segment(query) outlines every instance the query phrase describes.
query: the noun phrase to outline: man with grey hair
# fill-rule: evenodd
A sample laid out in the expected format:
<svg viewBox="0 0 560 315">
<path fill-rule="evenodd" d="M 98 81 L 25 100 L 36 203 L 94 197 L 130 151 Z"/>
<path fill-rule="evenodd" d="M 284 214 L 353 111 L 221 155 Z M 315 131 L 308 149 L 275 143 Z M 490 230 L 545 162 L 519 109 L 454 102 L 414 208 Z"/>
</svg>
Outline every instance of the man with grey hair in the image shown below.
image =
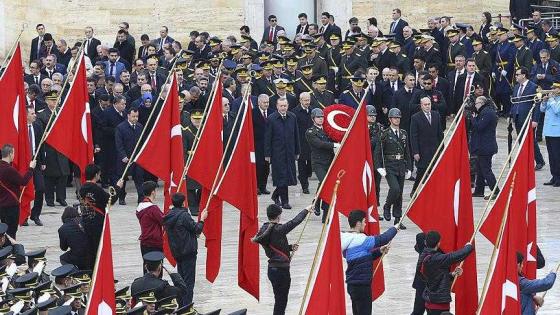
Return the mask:
<svg viewBox="0 0 560 315">
<path fill-rule="evenodd" d="M 252 114 L 256 163 L 257 191 L 257 195 L 265 194 L 267 195 L 271 193 L 266 188 L 267 181 L 270 171 L 270 166 L 269 162 L 265 160 L 264 151 L 264 137 L 268 122 L 268 116 L 274 113 L 274 110 L 269 107 L 269 96 L 266 94 L 259 94 L 257 102 L 257 106 L 254 106 Z"/>
<path fill-rule="evenodd" d="M 411 116 L 410 133 L 410 141 L 411 153 L 415 161 L 417 169 L 417 175 L 412 189 L 411 194 L 415 191 L 419 183 L 426 172 L 430 162 L 435 154 L 440 142 L 443 140 L 443 129 L 440 120 L 440 115 L 438 111 L 432 110 L 432 103 L 430 97 L 426 96 L 420 99 L 420 103 L 421 111 L 420 111 Z"/>
<path fill-rule="evenodd" d="M 68 46 L 67 42 L 63 39 L 59 39 L 58 41 L 57 48 L 59 52 L 58 57 L 58 62 L 66 67 L 68 67 L 71 57 L 72 59 L 71 51 Z"/>
<path fill-rule="evenodd" d="M 51 79 L 47 78 L 44 78 L 41 82 L 41 91 L 43 95 L 43 96 L 48 92 L 49 92 L 53 83 Z"/>
<path fill-rule="evenodd" d="M 309 178 L 312 174 L 311 157 L 310 148 L 305 136 L 306 132 L 313 124 L 310 114 L 311 110 L 310 106 L 311 102 L 311 96 L 310 92 L 302 92 L 299 97 L 299 105 L 295 107 L 292 111 L 295 114 L 298 126 L 300 147 L 300 154 L 297 161 L 298 173 L 298 179 L 302 188 L 302 192 L 305 194 L 309 194 Z"/>
<path fill-rule="evenodd" d="M 58 73 L 54 73 L 52 76 L 52 81 L 54 85 L 62 85 L 64 80 L 64 76 L 62 74 Z"/>
</svg>

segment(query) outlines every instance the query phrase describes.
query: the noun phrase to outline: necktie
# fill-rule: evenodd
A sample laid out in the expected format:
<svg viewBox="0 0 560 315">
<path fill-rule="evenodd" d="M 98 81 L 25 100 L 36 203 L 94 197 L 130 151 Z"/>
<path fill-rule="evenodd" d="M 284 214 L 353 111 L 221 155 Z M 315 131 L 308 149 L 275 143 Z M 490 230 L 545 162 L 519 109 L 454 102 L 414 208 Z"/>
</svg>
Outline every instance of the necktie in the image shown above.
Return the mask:
<svg viewBox="0 0 560 315">
<path fill-rule="evenodd" d="M 546 73 L 548 64 L 546 63 L 544 66 L 544 71 L 546 75 Z"/>
<path fill-rule="evenodd" d="M 431 125 L 431 113 L 429 112 L 425 115 L 427 115 L 427 118 L 430 125 Z"/>
<path fill-rule="evenodd" d="M 519 89 L 518 92 L 517 97 L 520 97 L 522 95 L 524 87 L 524 84 L 521 84 Z"/>
<path fill-rule="evenodd" d="M 44 37 L 40 36 L 38 41 L 37 54 L 37 59 L 39 59 L 41 47 L 43 39 L 43 38 Z"/>
<path fill-rule="evenodd" d="M 224 117 L 224 121 L 227 125 L 228 119 L 228 115 L 226 114 L 222 117 Z"/>
<path fill-rule="evenodd" d="M 394 33 L 395 31 L 396 22 L 392 22 L 391 25 L 391 33 Z"/>
<path fill-rule="evenodd" d="M 111 63 L 110 68 L 110 76 L 111 76 L 115 77 L 114 70 L 114 68 L 115 64 L 113 63 Z"/>
<path fill-rule="evenodd" d="M 265 110 L 264 111 L 263 109 L 262 114 L 265 119 L 267 118 L 267 114 Z"/>
<path fill-rule="evenodd" d="M 391 81 L 391 89 L 394 90 L 395 90 L 395 83 Z"/>
<path fill-rule="evenodd" d="M 87 56 L 88 52 L 90 43 L 90 39 L 88 39 L 87 38 L 84 52 Z"/>
<path fill-rule="evenodd" d="M 28 126 L 28 132 L 30 147 L 32 156 L 33 154 L 34 156 L 34 136 L 32 126 L 30 123 Z"/>
<path fill-rule="evenodd" d="M 30 102 L 30 106 L 33 108 L 35 108 L 34 100 L 33 100 Z"/>
<path fill-rule="evenodd" d="M 396 131 L 394 132 L 397 138 L 399 138 L 399 134 L 398 130 L 394 130 Z"/>
<path fill-rule="evenodd" d="M 151 75 L 151 85 L 153 90 L 156 90 L 157 88 L 157 83 L 155 75 L 155 73 Z"/>
<path fill-rule="evenodd" d="M 132 124 L 133 131 L 134 130 L 136 129 L 136 124 Z"/>
<path fill-rule="evenodd" d="M 269 37 L 269 41 L 273 41 L 274 37 L 274 27 L 270 27 Z"/>
<path fill-rule="evenodd" d="M 49 78 L 52 79 L 52 70 L 47 70 Z"/>
<path fill-rule="evenodd" d="M 35 82 L 35 84 L 39 84 L 39 77 L 38 76 L 34 76 Z"/>
<path fill-rule="evenodd" d="M 464 98 L 468 97 L 468 96 L 470 93 L 471 77 L 470 73 L 467 77 L 467 80 L 465 86 L 464 94 Z"/>
<path fill-rule="evenodd" d="M 320 31 L 321 34 L 325 33 L 324 32 L 324 26 L 321 26 Z"/>
</svg>

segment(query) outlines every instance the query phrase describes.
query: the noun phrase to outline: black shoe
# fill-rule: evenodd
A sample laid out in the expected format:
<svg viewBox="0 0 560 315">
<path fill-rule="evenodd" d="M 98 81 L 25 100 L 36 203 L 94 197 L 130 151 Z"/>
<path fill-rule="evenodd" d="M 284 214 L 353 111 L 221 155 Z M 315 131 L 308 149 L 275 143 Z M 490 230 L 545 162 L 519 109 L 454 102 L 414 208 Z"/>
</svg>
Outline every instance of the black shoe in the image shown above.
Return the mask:
<svg viewBox="0 0 560 315">
<path fill-rule="evenodd" d="M 279 201 L 279 196 L 271 198 L 276 205 L 281 206 L 280 199 Z"/>
<path fill-rule="evenodd" d="M 34 219 L 31 220 L 38 226 L 43 226 L 43 225 L 42 221 L 38 218 Z"/>
<path fill-rule="evenodd" d="M 316 216 L 320 216 L 321 214 L 321 209 L 318 207 L 316 207 L 314 211 L 314 213 Z"/>
<path fill-rule="evenodd" d="M 23 222 L 22 226 L 29 226 L 28 220 L 27 219 Z"/>
<path fill-rule="evenodd" d="M 399 224 L 399 225 L 399 229 L 401 230 L 405 230 L 407 229 L 405 225 L 401 223 L 400 224 L 398 223 L 400 222 L 400 218 L 395 218 L 394 222 L 395 226 L 397 224 Z"/>
<path fill-rule="evenodd" d="M 46 202 L 46 205 L 50 207 L 55 207 L 55 206 L 54 202 Z"/>
<path fill-rule="evenodd" d="M 554 187 L 560 187 L 560 182 L 557 182 L 552 185 Z"/>
<path fill-rule="evenodd" d="M 271 194 L 271 192 L 265 189 L 264 189 L 260 191 L 262 193 L 260 194 L 267 195 Z"/>
<path fill-rule="evenodd" d="M 384 211 L 383 216 L 386 221 L 390 221 L 391 219 L 391 214 L 389 209 L 385 209 L 384 207 Z"/>
<path fill-rule="evenodd" d="M 490 195 L 484 197 L 484 200 L 491 200 L 489 199 L 494 200 L 497 198 L 497 192 L 496 194 Z"/>
<path fill-rule="evenodd" d="M 119 205 L 126 205 L 126 201 L 123 199 L 119 199 Z"/>
<path fill-rule="evenodd" d="M 485 197 L 484 193 L 482 192 L 474 192 L 472 195 L 472 197 Z"/>
<path fill-rule="evenodd" d="M 545 163 L 537 163 L 535 167 L 535 170 L 540 170 L 544 167 Z"/>
<path fill-rule="evenodd" d="M 310 194 L 310 192 L 308 188 L 303 188 L 302 191 L 303 194 Z"/>
<path fill-rule="evenodd" d="M 407 180 L 411 181 L 415 181 L 417 179 L 413 176 L 412 176 Z"/>
<path fill-rule="evenodd" d="M 384 217 L 382 215 L 378 215 L 378 218 L 380 222 L 384 220 Z"/>
<path fill-rule="evenodd" d="M 544 183 L 543 185 L 548 186 L 553 186 L 555 183 L 553 179 L 552 179 L 549 181 Z"/>
<path fill-rule="evenodd" d="M 284 209 L 292 209 L 292 206 L 290 204 L 286 203 L 284 205 L 283 203 L 281 207 Z"/>
<path fill-rule="evenodd" d="M 67 202 L 64 200 L 57 200 L 57 201 L 60 205 L 64 207 L 68 206 Z"/>
</svg>

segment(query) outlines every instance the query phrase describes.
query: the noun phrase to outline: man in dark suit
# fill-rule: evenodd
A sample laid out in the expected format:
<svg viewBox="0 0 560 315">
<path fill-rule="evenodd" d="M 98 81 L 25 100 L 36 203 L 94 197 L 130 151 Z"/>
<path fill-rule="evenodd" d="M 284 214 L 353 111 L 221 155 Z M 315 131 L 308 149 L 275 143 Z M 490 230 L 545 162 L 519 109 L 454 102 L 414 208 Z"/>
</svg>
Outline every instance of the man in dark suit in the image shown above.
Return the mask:
<svg viewBox="0 0 560 315">
<path fill-rule="evenodd" d="M 115 176 L 119 176 L 121 174 L 117 174 L 117 158 L 115 144 L 115 129 L 120 123 L 126 119 L 124 113 L 126 106 L 126 98 L 118 96 L 114 100 L 113 105 L 103 110 L 101 117 L 101 138 L 102 136 L 101 145 L 101 151 L 103 164 L 102 165 L 103 173 L 112 178 L 107 179 L 107 184 L 112 183 Z"/>
<path fill-rule="evenodd" d="M 32 39 L 31 45 L 29 62 L 31 63 L 34 60 L 40 59 L 40 54 L 39 54 L 43 45 L 45 33 L 45 28 L 44 24 L 36 24 L 36 29 L 38 36 Z"/>
<path fill-rule="evenodd" d="M 222 106 L 223 126 L 222 139 L 224 151 L 225 156 L 224 161 L 229 161 L 229 157 L 231 156 L 231 152 L 233 148 L 233 144 L 236 140 L 235 139 L 235 135 L 231 136 L 234 130 L 234 126 L 237 113 L 230 110 L 230 102 L 228 98 L 222 97 Z M 230 136 L 233 139 L 230 140 Z M 229 140 L 229 147 L 228 145 Z M 236 131 L 237 134 L 237 128 Z"/>
<path fill-rule="evenodd" d="M 310 114 L 311 110 L 310 106 L 311 102 L 311 97 L 309 92 L 304 92 L 300 94 L 299 101 L 299 105 L 292 109 L 291 111 L 295 114 L 299 131 L 300 153 L 297 163 L 298 167 L 298 179 L 301 185 L 303 194 L 309 194 L 309 178 L 312 174 L 311 157 L 310 148 L 305 135 L 307 131 L 313 124 Z"/>
<path fill-rule="evenodd" d="M 69 63 L 72 58 L 72 54 L 70 49 L 68 46 L 67 42 L 63 39 L 59 39 L 57 44 L 57 48 L 58 52 L 57 62 L 63 65 L 67 68 Z"/>
<path fill-rule="evenodd" d="M 42 80 L 47 77 L 45 75 L 41 73 L 41 68 L 40 61 L 36 60 L 31 62 L 29 66 L 30 72 L 30 74 L 26 74 L 24 78 L 24 81 L 30 85 L 30 86 L 34 84 L 39 85 L 39 87 L 42 81 Z"/>
<path fill-rule="evenodd" d="M 264 144 L 264 154 L 265 158 L 272 166 L 272 174 L 273 184 L 276 188 L 272 195 L 272 199 L 275 203 L 285 209 L 292 209 L 289 203 L 288 190 L 288 186 L 297 185 L 296 170 L 296 161 L 299 157 L 300 151 L 300 147 L 298 127 L 295 114 L 288 111 L 288 102 L 284 99 L 279 99 L 277 103 L 277 111 L 268 117 L 268 124 L 265 131 Z"/>
<path fill-rule="evenodd" d="M 513 101 L 510 112 L 510 118 L 513 122 L 517 134 L 519 134 L 524 123 L 527 118 L 534 103 L 533 101 L 533 97 L 536 93 L 537 85 L 529 80 L 528 77 L 529 73 L 527 68 L 521 67 L 515 71 L 515 76 L 517 83 L 514 87 L 512 97 Z M 544 160 L 537 141 L 534 141 L 535 161 L 536 164 L 535 169 L 540 171 L 545 164 Z M 533 110 L 530 124 L 532 128 L 536 128 L 538 125 L 540 114 L 541 114 L 538 107 Z"/>
<path fill-rule="evenodd" d="M 453 95 L 453 105 L 452 112 L 456 114 L 461 106 L 462 106 L 464 99 L 470 95 L 471 91 L 474 91 L 474 84 L 476 83 L 483 84 L 483 79 L 480 74 L 476 70 L 476 64 L 474 59 L 469 58 L 466 63 L 465 72 L 457 78 L 457 81 L 454 94 Z"/>
<path fill-rule="evenodd" d="M 29 86 L 26 96 L 26 106 L 29 106 L 33 108 L 37 112 L 42 110 L 46 107 L 46 103 L 38 97 L 41 95 L 41 90 L 39 86 L 34 84 L 33 84 Z"/>
<path fill-rule="evenodd" d="M 114 44 L 113 48 L 116 48 L 118 51 L 118 56 L 127 62 L 122 64 L 128 63 L 129 67 L 133 63 L 135 52 L 134 46 L 127 40 L 127 33 L 123 30 L 119 30 L 117 34 L 117 40 Z M 111 50 L 109 50 L 109 58 L 111 61 Z M 114 60 L 117 61 L 118 57 Z"/>
<path fill-rule="evenodd" d="M 296 34 L 300 34 L 301 35 L 310 33 L 309 32 L 309 28 L 308 17 L 306 13 L 300 13 L 298 16 L 299 22 L 300 22 L 296 28 Z"/>
<path fill-rule="evenodd" d="M 381 71 L 386 68 L 396 67 L 397 62 L 397 58 L 395 54 L 388 49 L 387 41 L 383 40 L 384 41 L 376 41 L 371 45 L 372 49 L 372 55 L 377 55 L 373 60 L 373 64 Z M 379 81 L 382 78 L 378 78 Z"/>
<path fill-rule="evenodd" d="M 551 89 L 552 84 L 560 80 L 560 65 L 557 61 L 550 59 L 550 53 L 547 49 L 539 53 L 540 58 L 540 62 L 533 66 L 530 77 L 530 80 L 538 85 L 541 89 L 546 90 Z"/>
<path fill-rule="evenodd" d="M 152 43 L 156 45 L 158 55 L 162 55 L 163 53 L 163 49 L 164 45 L 169 44 L 171 47 L 171 44 L 175 41 L 172 37 L 168 36 L 168 27 L 166 26 L 161 26 L 159 34 L 161 34 L 159 38 L 154 40 Z"/>
<path fill-rule="evenodd" d="M 85 32 L 86 40 L 84 43 L 84 53 L 93 61 L 98 57 L 97 46 L 101 45 L 101 41 L 98 39 L 93 37 L 93 29 L 91 26 L 87 26 L 84 31 Z"/>
<path fill-rule="evenodd" d="M 140 137 L 143 126 L 138 123 L 138 109 L 132 107 L 127 110 L 127 120 L 120 123 L 115 129 L 115 147 L 117 154 L 117 171 L 114 175 L 114 184 L 117 180 L 123 173 L 127 164 L 132 157 L 133 151 Z M 119 204 L 123 205 L 126 204 L 125 199 L 126 193 L 125 193 L 127 177 L 132 176 L 137 192 L 137 202 L 140 203 L 143 199 L 143 188 L 142 190 L 144 172 L 141 167 L 134 163 L 129 168 L 125 177 L 119 200 Z"/>
<path fill-rule="evenodd" d="M 45 188 L 45 184 L 43 176 L 43 171 L 45 168 L 45 160 L 44 150 L 40 149 L 37 155 L 37 162 L 38 166 L 33 171 L 33 180 L 35 192 L 35 197 L 32 209 L 31 210 L 31 219 L 36 225 L 41 226 L 43 225 L 39 217 L 42 209 Z M 43 134 L 43 129 L 37 119 L 36 113 L 34 108 L 28 105 L 27 110 L 27 125 L 31 151 L 31 156 L 35 156 L 38 146 Z"/>
<path fill-rule="evenodd" d="M 143 34 L 140 39 L 142 44 L 138 49 L 136 58 L 140 58 L 144 60 L 149 55 L 148 52 L 148 47 L 151 43 L 151 42 L 148 35 L 147 34 Z"/>
<path fill-rule="evenodd" d="M 431 98 L 431 107 L 435 110 L 439 112 L 440 120 L 443 131 L 446 127 L 446 118 L 449 112 L 449 110 L 442 93 L 439 91 L 433 88 L 433 81 L 432 77 L 428 73 L 425 76 L 421 78 L 422 84 L 422 89 L 419 89 L 413 96 L 411 100 L 410 106 L 412 115 L 417 112 L 421 110 L 420 105 L 420 100 L 425 97 Z"/>
<path fill-rule="evenodd" d="M 44 58 L 51 54 L 58 56 L 58 51 L 54 44 L 54 40 L 51 34 L 49 33 L 45 33 L 43 37 L 43 43 L 39 52 L 39 57 L 38 59 Z"/>
<path fill-rule="evenodd" d="M 433 82 L 434 88 L 438 90 L 442 93 L 444 98 L 446 102 L 446 104 L 451 104 L 451 87 L 449 81 L 445 78 L 441 76 L 439 76 L 439 70 L 436 66 L 432 65 L 428 68 L 429 75 L 433 78 Z"/>
<path fill-rule="evenodd" d="M 278 31 L 283 30 L 285 29 L 283 27 L 278 25 L 278 20 L 276 16 L 274 15 L 269 15 L 268 20 L 269 26 L 265 27 L 261 41 L 261 46 L 264 42 L 268 41 L 273 42 L 275 45 L 277 42 Z"/>
<path fill-rule="evenodd" d="M 50 54 L 44 58 L 44 67 L 41 71 L 42 74 L 50 79 L 52 79 L 52 75 L 55 73 L 59 73 L 63 75 L 67 74 L 66 73 L 66 68 L 62 65 L 57 63 L 57 58 L 55 54 Z"/>
<path fill-rule="evenodd" d="M 426 172 L 430 162 L 434 156 L 439 145 L 443 138 L 443 130 L 440 121 L 439 112 L 431 110 L 431 99 L 428 97 L 423 97 L 420 101 L 421 110 L 412 116 L 411 120 L 410 135 L 410 143 L 412 156 L 416 162 L 417 172 L 416 178 L 411 193 L 413 194 L 425 173 Z"/>
<path fill-rule="evenodd" d="M 404 78 L 404 87 L 395 92 L 392 99 L 391 108 L 398 108 L 401 113 L 401 121 L 400 125 L 402 129 L 406 130 L 407 134 L 410 134 L 410 127 L 411 117 L 413 112 L 410 106 L 412 96 L 416 93 L 417 89 L 415 87 L 415 80 L 413 74 L 407 74 Z"/>
<path fill-rule="evenodd" d="M 222 96 L 228 99 L 231 105 L 233 103 L 236 98 L 235 95 L 236 88 L 236 84 L 235 79 L 231 78 L 228 78 L 223 81 L 223 85 L 224 89 L 223 88 Z"/>
<path fill-rule="evenodd" d="M 122 63 L 117 61 L 117 60 L 119 56 L 119 50 L 116 48 L 110 48 L 109 51 L 109 60 L 108 60 L 104 62 L 105 66 L 105 76 L 109 76 L 115 78 L 115 82 L 120 82 L 120 74 L 124 69 L 125 71 L 125 65 Z"/>
<path fill-rule="evenodd" d="M 63 207 L 67 206 L 66 200 L 66 185 L 67 179 L 70 174 L 69 162 L 67 158 L 49 145 L 45 144 L 43 147 L 45 160 L 44 165 L 45 196 L 46 204 L 50 207 L 54 207 L 55 193 L 56 191 L 56 201 Z M 55 109 L 58 97 L 58 93 L 55 91 L 50 91 L 45 97 L 47 104 L 47 108 L 38 113 L 37 117 L 43 130 L 45 129 L 54 109 Z"/>
<path fill-rule="evenodd" d="M 393 21 L 392 21 L 390 26 L 389 33 L 395 35 L 395 39 L 399 41 L 400 42 L 404 42 L 403 32 L 403 28 L 409 24 L 405 20 L 401 19 L 401 11 L 399 8 L 395 8 L 392 12 L 392 17 Z"/>
<path fill-rule="evenodd" d="M 337 34 L 339 38 L 342 36 L 339 28 L 337 29 L 331 25 L 330 24 L 329 22 L 330 14 L 329 12 L 322 12 L 320 20 L 321 20 L 321 24 L 319 29 L 319 33 L 322 34 L 326 41 L 327 40 L 331 38 L 329 37 L 333 34 Z"/>
<path fill-rule="evenodd" d="M 148 58 L 146 61 L 147 69 L 147 73 L 146 78 L 152 89 L 153 94 L 157 95 L 161 89 L 161 88 L 165 82 L 166 78 L 165 74 L 158 70 L 158 60 L 155 58 Z"/>
<path fill-rule="evenodd" d="M 256 169 L 257 182 L 258 194 L 271 194 L 266 188 L 267 181 L 270 170 L 269 162 L 265 160 L 264 151 L 264 138 L 266 127 L 268 123 L 268 116 L 274 113 L 274 110 L 269 107 L 269 96 L 265 94 L 262 94 L 258 96 L 257 106 L 254 106 L 252 115 L 255 147 Z"/>
</svg>

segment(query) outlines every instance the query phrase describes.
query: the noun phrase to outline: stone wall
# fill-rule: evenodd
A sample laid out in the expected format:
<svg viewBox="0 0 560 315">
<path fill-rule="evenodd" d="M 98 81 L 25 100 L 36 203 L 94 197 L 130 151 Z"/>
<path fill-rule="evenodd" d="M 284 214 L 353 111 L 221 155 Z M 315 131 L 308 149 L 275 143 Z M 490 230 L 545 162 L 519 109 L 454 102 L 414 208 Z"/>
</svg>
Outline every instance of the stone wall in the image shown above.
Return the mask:
<svg viewBox="0 0 560 315">
<path fill-rule="evenodd" d="M 169 35 L 185 43 L 188 38 L 188 32 L 192 30 L 205 30 L 222 37 L 231 34 L 237 35 L 240 26 L 246 24 L 252 27 L 254 37 L 260 38 L 262 28 L 264 0 L 209 0 L 205 1 L 191 0 L 174 1 L 170 0 L 137 0 L 133 1 L 113 0 L 0 0 L 0 58 L 4 55 L 12 45 L 23 24 L 28 25 L 21 38 L 24 60 L 28 59 L 28 52 L 31 39 L 36 36 L 35 27 L 37 23 L 44 23 L 48 31 L 58 38 L 65 38 L 70 44 L 83 37 L 83 28 L 87 25 L 93 26 L 96 36 L 104 43 L 114 43 L 118 22 L 125 21 L 130 22 L 130 32 L 139 40 L 140 34 L 147 33 L 152 38 L 157 36 L 161 25 L 169 26 Z M 487 10 L 495 14 L 508 12 L 508 3 L 504 0 L 483 0 L 432 2 L 421 0 L 353 0 L 351 5 L 347 1 L 333 0 L 317 0 L 318 11 L 325 9 L 336 16 L 336 22 L 344 31 L 347 26 L 347 18 L 352 15 L 357 16 L 360 20 L 360 26 L 365 27 L 367 17 L 376 16 L 383 31 L 388 30 L 392 8 L 400 7 L 404 18 L 418 28 L 426 26 L 426 17 L 446 13 L 454 16 L 456 21 L 478 24 L 482 10 Z M 284 25 L 291 28 L 296 25 Z"/>
</svg>

